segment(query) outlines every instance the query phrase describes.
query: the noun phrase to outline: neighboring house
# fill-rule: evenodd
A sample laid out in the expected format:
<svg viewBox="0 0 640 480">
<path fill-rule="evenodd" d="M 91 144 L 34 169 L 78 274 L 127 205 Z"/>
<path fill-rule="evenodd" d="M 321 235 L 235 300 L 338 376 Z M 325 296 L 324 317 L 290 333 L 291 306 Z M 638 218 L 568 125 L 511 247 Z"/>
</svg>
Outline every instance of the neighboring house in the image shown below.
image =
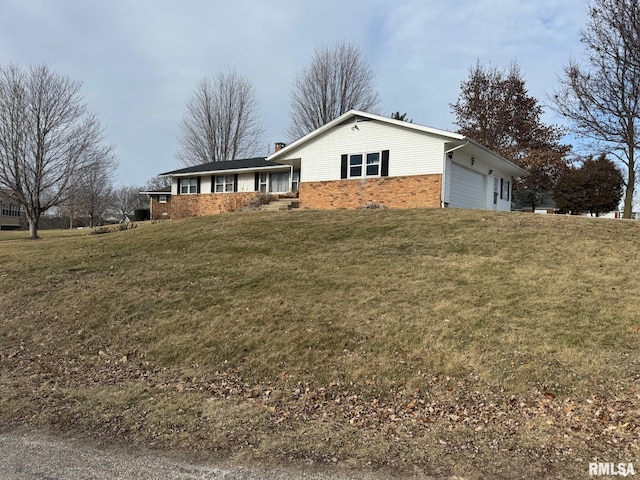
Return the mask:
<svg viewBox="0 0 640 480">
<path fill-rule="evenodd" d="M 265 158 L 215 162 L 160 174 L 172 179 L 171 193 L 166 198 L 167 215 L 174 218 L 217 213 L 236 209 L 251 201 L 260 192 L 275 194 L 297 193 L 301 208 L 323 209 L 358 208 L 376 204 L 392 208 L 470 208 L 505 211 L 511 210 L 512 177 L 528 175 L 524 170 L 463 135 L 358 111 L 352 110 Z M 159 195 L 146 191 L 152 197 L 152 208 L 159 208 Z"/>
<path fill-rule="evenodd" d="M 0 230 L 12 230 L 19 229 L 21 225 L 20 221 L 23 216 L 21 207 L 7 196 L 0 192 Z"/>
<path fill-rule="evenodd" d="M 169 201 L 171 196 L 171 187 L 168 187 L 160 189 L 140 192 L 140 194 L 146 194 L 150 199 L 150 218 L 153 220 L 170 219 L 170 214 L 169 207 L 170 205 Z"/>
<path fill-rule="evenodd" d="M 536 203 L 535 209 L 532 208 L 530 201 L 527 197 L 527 192 L 522 190 L 513 192 L 513 200 L 512 205 L 514 210 L 532 213 L 543 214 L 554 214 L 558 212 L 555 201 L 551 192 L 547 192 L 541 193 Z"/>
</svg>

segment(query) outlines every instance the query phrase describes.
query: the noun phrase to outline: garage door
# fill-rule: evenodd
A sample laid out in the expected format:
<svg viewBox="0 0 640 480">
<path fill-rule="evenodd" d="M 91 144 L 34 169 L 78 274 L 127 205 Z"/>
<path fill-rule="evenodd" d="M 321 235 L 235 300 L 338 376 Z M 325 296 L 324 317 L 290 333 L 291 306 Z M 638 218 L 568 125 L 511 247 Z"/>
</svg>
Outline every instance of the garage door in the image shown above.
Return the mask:
<svg viewBox="0 0 640 480">
<path fill-rule="evenodd" d="M 486 176 L 452 163 L 451 174 L 450 207 L 464 208 L 485 209 L 485 177 Z"/>
</svg>

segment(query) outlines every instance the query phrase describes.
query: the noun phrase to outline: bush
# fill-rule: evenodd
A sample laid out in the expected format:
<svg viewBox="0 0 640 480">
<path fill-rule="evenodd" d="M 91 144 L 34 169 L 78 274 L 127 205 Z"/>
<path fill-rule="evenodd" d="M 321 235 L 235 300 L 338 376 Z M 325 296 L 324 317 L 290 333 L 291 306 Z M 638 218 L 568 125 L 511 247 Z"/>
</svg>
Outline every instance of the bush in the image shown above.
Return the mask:
<svg viewBox="0 0 640 480">
<path fill-rule="evenodd" d="M 138 208 L 140 209 L 135 209 L 134 213 L 134 217 L 136 221 L 145 221 L 150 220 L 150 209 L 148 208 Z"/>
</svg>

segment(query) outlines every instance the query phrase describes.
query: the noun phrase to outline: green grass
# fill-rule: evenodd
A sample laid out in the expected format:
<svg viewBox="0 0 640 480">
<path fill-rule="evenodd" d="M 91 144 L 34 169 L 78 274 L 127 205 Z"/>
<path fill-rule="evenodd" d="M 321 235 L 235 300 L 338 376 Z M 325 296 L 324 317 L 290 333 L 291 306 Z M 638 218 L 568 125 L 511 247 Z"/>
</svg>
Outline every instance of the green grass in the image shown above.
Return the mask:
<svg viewBox="0 0 640 480">
<path fill-rule="evenodd" d="M 20 423 L 86 431 L 94 435 L 115 436 L 152 446 L 221 452 L 236 459 L 329 463 L 350 467 L 461 475 L 470 478 L 552 477 L 583 478 L 590 461 L 623 461 L 638 453 L 639 326 L 640 260 L 637 254 L 640 224 L 624 221 L 449 210 L 301 211 L 269 214 L 249 212 L 155 224 L 102 235 L 42 232 L 43 240 L 28 241 L 15 232 L 0 232 L 0 289 L 0 415 L 8 425 Z"/>
</svg>

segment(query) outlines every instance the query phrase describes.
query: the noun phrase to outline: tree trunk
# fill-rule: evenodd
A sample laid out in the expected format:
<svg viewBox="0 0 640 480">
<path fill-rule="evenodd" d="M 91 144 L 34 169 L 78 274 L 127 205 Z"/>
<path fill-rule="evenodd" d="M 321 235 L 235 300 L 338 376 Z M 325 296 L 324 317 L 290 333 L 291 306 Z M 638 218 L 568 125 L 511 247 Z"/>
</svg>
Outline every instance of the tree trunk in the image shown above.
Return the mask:
<svg viewBox="0 0 640 480">
<path fill-rule="evenodd" d="M 29 230 L 29 239 L 39 239 L 38 232 L 38 222 L 39 218 L 34 218 L 30 217 L 28 218 Z"/>
<path fill-rule="evenodd" d="M 629 150 L 628 177 L 626 188 L 624 204 L 623 217 L 625 219 L 632 219 L 633 199 L 635 187 L 635 168 L 634 150 L 632 146 Z"/>
</svg>

